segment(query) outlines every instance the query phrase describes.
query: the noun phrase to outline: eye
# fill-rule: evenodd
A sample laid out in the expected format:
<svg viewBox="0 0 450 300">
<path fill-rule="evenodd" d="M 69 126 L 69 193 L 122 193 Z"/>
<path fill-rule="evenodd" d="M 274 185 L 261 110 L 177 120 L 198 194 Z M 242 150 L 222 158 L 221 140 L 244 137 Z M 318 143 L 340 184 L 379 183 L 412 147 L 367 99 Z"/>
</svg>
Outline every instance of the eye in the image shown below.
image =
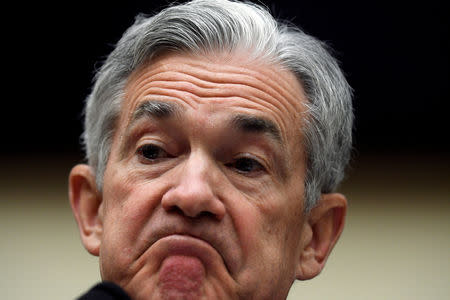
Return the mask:
<svg viewBox="0 0 450 300">
<path fill-rule="evenodd" d="M 148 161 L 152 161 L 152 162 L 157 160 L 160 159 L 171 157 L 167 152 L 160 147 L 153 144 L 147 144 L 140 147 L 137 152 L 142 158 Z"/>
<path fill-rule="evenodd" d="M 247 157 L 242 157 L 234 160 L 234 161 L 225 165 L 228 167 L 230 167 L 234 169 L 239 173 L 245 174 L 247 175 L 249 174 L 261 172 L 265 170 L 265 167 L 255 159 Z"/>
</svg>

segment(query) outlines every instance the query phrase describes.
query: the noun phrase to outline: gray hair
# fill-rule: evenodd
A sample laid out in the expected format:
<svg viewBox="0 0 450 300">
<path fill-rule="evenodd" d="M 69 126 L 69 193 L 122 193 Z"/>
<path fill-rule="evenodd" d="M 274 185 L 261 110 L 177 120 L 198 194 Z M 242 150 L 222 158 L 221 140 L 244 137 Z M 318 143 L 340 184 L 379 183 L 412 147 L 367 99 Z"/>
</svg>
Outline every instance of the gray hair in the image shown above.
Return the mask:
<svg viewBox="0 0 450 300">
<path fill-rule="evenodd" d="M 303 134 L 305 151 L 307 156 L 307 167 L 305 183 L 306 212 L 316 205 L 321 193 L 326 193 L 334 191 L 343 178 L 345 168 L 349 160 L 351 151 L 353 114 L 352 109 L 352 92 L 336 61 L 329 52 L 325 44 L 292 25 L 276 21 L 265 8 L 254 4 L 224 0 L 195 0 L 185 4 L 170 6 L 153 17 L 138 16 L 135 22 L 124 34 L 95 76 L 95 83 L 91 94 L 87 97 L 85 112 L 85 131 L 82 137 L 88 162 L 95 170 L 98 189 L 102 189 L 103 177 L 110 151 L 113 137 L 123 98 L 124 88 L 129 75 L 140 66 L 156 55 L 168 51 L 204 54 L 223 51 L 231 53 L 238 50 L 245 50 L 249 57 L 263 59 L 269 62 L 277 63 L 293 73 L 303 86 L 308 101 L 307 112 L 304 116 L 305 128 L 299 130 L 299 134 Z"/>
</svg>

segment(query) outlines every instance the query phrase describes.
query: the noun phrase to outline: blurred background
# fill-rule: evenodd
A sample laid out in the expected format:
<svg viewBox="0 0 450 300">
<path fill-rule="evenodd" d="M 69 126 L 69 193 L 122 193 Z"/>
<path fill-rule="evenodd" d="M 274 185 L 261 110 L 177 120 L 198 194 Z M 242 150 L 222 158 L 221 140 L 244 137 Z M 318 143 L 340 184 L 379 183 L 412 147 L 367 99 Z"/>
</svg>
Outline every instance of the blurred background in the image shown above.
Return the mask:
<svg viewBox="0 0 450 300">
<path fill-rule="evenodd" d="M 306 31 L 331 45 L 355 92 L 355 149 L 348 175 L 340 190 L 347 195 L 350 204 L 346 228 L 323 273 L 314 280 L 296 283 L 288 299 L 448 299 L 450 294 L 450 141 L 447 104 L 449 100 L 449 15 L 441 1 L 422 2 L 310 1 L 263 1 L 277 17 L 289 20 L 299 25 Z M 132 24 L 136 13 L 153 13 L 169 1 L 129 1 L 116 7 L 107 1 L 85 2 L 80 1 L 55 4 L 18 2 L 4 8 L 2 21 L 4 58 L 2 64 L 6 79 L 3 83 L 0 160 L 0 263 L 4 270 L 0 275 L 0 288 L 4 299 L 73 299 L 99 280 L 98 260 L 87 253 L 81 245 L 67 197 L 67 177 L 71 167 L 84 159 L 78 140 L 82 130 L 81 114 L 84 99 L 90 91 L 93 74 L 125 30 Z"/>
</svg>

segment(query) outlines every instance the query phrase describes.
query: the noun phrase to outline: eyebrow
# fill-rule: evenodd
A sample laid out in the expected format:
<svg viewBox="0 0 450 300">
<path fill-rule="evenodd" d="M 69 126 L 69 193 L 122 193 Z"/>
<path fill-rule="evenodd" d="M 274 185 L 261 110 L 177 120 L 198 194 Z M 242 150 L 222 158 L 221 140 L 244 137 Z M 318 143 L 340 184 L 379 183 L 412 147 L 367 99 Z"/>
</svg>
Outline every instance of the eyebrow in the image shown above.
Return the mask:
<svg viewBox="0 0 450 300">
<path fill-rule="evenodd" d="M 154 100 L 150 100 L 143 102 L 135 109 L 133 113 L 130 121 L 125 130 L 126 133 L 125 136 L 130 136 L 130 131 L 133 127 L 135 123 L 144 118 L 148 118 L 152 119 L 161 120 L 170 118 L 176 115 L 180 112 L 181 108 L 178 104 L 171 102 L 160 101 Z M 121 147 L 120 151 L 120 155 L 121 159 L 125 158 L 126 152 L 130 145 L 130 140 L 127 138 Z"/>
<path fill-rule="evenodd" d="M 145 116 L 156 119 L 166 119 L 172 117 L 177 114 L 180 110 L 179 105 L 170 102 L 158 101 L 146 101 L 141 103 L 134 112 L 131 120 L 130 124 L 134 123 L 137 120 Z"/>
<path fill-rule="evenodd" d="M 232 126 L 244 132 L 253 133 L 268 133 L 277 143 L 282 143 L 281 133 L 277 125 L 272 121 L 266 118 L 262 117 L 244 114 L 238 114 L 233 117 L 231 121 Z M 181 110 L 180 106 L 173 102 L 157 101 L 152 100 L 143 102 L 139 105 L 133 114 L 129 127 L 136 121 L 145 116 L 150 118 L 162 120 L 172 117 L 178 114 Z"/>
<path fill-rule="evenodd" d="M 279 144 L 283 144 L 283 141 L 281 137 L 281 132 L 276 123 L 269 119 L 258 116 L 246 114 L 237 114 L 232 117 L 230 122 L 232 127 L 246 133 L 251 133 L 266 134 Z M 135 110 L 130 121 L 126 131 L 128 131 L 133 125 L 136 122 L 144 117 L 159 120 L 167 119 L 177 115 L 183 110 L 182 107 L 174 102 L 170 102 L 153 100 L 149 100 L 141 103 Z"/>
<path fill-rule="evenodd" d="M 263 117 L 253 115 L 243 114 L 239 114 L 232 117 L 231 122 L 232 126 L 243 132 L 247 133 L 251 133 L 266 134 L 280 146 L 280 149 L 284 149 L 284 143 L 282 138 L 281 131 L 274 121 Z M 287 179 L 287 169 L 288 169 L 285 155 L 278 155 L 280 159 L 276 169 L 279 176 L 283 181 Z"/>
<path fill-rule="evenodd" d="M 260 133 L 262 134 L 267 133 L 271 137 L 278 143 L 280 144 L 282 143 L 281 132 L 277 125 L 272 121 L 268 119 L 262 117 L 250 115 L 242 114 L 238 114 L 231 119 L 232 126 L 244 132 L 253 133 Z"/>
</svg>

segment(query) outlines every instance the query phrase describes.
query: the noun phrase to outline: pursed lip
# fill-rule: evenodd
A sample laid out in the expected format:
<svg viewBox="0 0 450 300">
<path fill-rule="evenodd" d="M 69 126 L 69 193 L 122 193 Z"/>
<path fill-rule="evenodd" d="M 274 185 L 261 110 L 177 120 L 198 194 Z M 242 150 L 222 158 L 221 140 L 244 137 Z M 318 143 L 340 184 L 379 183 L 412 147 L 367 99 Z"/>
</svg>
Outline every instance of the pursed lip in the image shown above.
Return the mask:
<svg viewBox="0 0 450 300">
<path fill-rule="evenodd" d="M 158 251 L 163 257 L 167 257 L 175 255 L 191 256 L 199 258 L 207 267 L 211 267 L 219 263 L 223 263 L 229 272 L 229 270 L 222 256 L 213 246 L 201 239 L 190 235 L 182 234 L 171 234 L 157 240 L 151 247 L 159 247 Z"/>
<path fill-rule="evenodd" d="M 212 224 L 184 222 L 179 219 L 170 221 L 166 219 L 162 226 L 155 225 L 150 226 L 151 231 L 147 240 L 147 249 L 158 252 L 161 257 L 166 257 L 172 255 L 179 255 L 196 256 L 209 266 L 213 266 L 220 263 L 224 265 L 230 275 L 237 269 L 236 262 L 238 261 L 235 240 L 226 235 L 224 230 L 220 230 Z"/>
</svg>

